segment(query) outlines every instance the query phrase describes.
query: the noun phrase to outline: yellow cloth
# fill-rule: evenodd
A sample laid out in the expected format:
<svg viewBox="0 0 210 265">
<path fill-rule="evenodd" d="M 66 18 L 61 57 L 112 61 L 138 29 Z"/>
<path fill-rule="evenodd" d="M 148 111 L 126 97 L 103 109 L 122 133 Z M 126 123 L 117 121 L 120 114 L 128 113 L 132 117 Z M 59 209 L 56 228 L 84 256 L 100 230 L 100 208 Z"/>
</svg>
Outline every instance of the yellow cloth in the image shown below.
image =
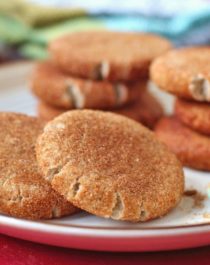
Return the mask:
<svg viewBox="0 0 210 265">
<path fill-rule="evenodd" d="M 24 0 L 2 0 L 4 1 L 0 1 L 0 13 L 1 13 L 12 16 L 19 19 L 25 23 L 29 25 L 36 26 L 41 26 L 49 24 L 69 18 L 77 16 L 85 15 L 86 14 L 85 10 L 78 8 L 59 8 L 37 5 Z"/>
</svg>

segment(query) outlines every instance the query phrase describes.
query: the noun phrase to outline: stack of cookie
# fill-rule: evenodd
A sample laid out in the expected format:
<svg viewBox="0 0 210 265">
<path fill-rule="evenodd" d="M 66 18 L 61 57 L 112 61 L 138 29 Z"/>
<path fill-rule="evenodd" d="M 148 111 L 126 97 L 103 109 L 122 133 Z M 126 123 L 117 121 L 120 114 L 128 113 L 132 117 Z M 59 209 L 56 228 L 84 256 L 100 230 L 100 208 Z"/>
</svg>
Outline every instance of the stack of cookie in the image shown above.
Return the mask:
<svg viewBox="0 0 210 265">
<path fill-rule="evenodd" d="M 147 90 L 148 67 L 153 59 L 170 49 L 171 45 L 166 39 L 150 34 L 119 33 L 104 31 L 102 32 L 83 32 L 70 34 L 54 41 L 50 44 L 49 49 L 51 57 L 50 61 L 39 63 L 36 68 L 32 80 L 32 89 L 34 93 L 40 100 L 38 107 L 38 115 L 45 120 L 50 120 L 67 110 L 74 109 L 95 109 L 112 111 L 129 117 L 142 123 L 151 128 L 162 115 L 163 111 L 161 106 L 157 100 Z"/>
<path fill-rule="evenodd" d="M 158 123 L 155 129 L 157 136 L 170 147 L 171 150 L 175 153 L 184 165 L 197 169 L 204 170 L 210 170 L 210 63 L 210 47 L 190 47 L 177 50 L 173 50 L 158 58 L 154 61 L 151 67 L 151 78 L 159 88 L 178 96 L 175 102 L 175 114 L 171 117 L 162 118 Z"/>
</svg>

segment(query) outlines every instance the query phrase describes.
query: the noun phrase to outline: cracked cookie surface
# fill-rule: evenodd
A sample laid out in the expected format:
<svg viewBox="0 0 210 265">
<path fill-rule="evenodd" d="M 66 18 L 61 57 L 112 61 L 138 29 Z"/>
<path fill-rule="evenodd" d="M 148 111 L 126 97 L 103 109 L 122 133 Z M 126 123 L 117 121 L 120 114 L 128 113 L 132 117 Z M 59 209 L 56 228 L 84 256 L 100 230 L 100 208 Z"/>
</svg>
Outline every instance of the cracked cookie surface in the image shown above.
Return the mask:
<svg viewBox="0 0 210 265">
<path fill-rule="evenodd" d="M 150 76 L 153 82 L 161 89 L 165 91 L 186 99 L 190 99 L 203 102 L 210 102 L 210 67 L 209 63 L 210 59 L 210 47 L 204 47 L 191 47 L 174 50 L 168 52 L 153 61 L 150 70 Z"/>
<path fill-rule="evenodd" d="M 121 83 L 119 82 L 113 83 L 106 81 L 93 81 L 91 80 L 73 77 L 60 71 L 52 62 L 43 62 L 36 65 L 31 81 L 33 93 L 42 100 L 53 106 L 68 109 L 72 109 L 74 108 L 79 109 L 83 108 L 102 109 L 116 108 L 134 101 L 141 91 L 146 88 L 146 81 L 127 83 Z"/>
<path fill-rule="evenodd" d="M 38 135 L 42 132 L 44 124 L 36 118 L 30 117 L 22 114 L 10 113 L 0 113 L 0 212 L 6 214 L 16 217 L 31 219 L 47 219 L 70 214 L 76 211 L 76 208 L 68 202 L 60 195 L 52 189 L 48 182 L 44 180 L 38 169 L 35 154 L 35 145 Z"/>
<path fill-rule="evenodd" d="M 153 128 L 157 121 L 162 117 L 163 113 L 163 109 L 161 105 L 155 97 L 148 91 L 143 91 L 139 96 L 134 103 L 128 105 L 121 108 L 111 110 L 109 111 L 123 115 L 127 117 L 135 120 L 150 128 Z M 66 110 L 53 107 L 43 102 L 39 102 L 38 106 L 37 107 L 38 116 L 45 121 L 49 121 L 56 117 L 57 116 L 65 112 Z"/>
<path fill-rule="evenodd" d="M 165 52 L 171 48 L 171 43 L 167 40 L 159 36 L 152 34 L 129 33 L 102 31 L 96 32 L 79 32 L 70 34 L 53 41 L 50 45 L 49 50 L 55 63 L 65 71 L 73 75 L 96 80 L 104 80 L 117 81 L 121 80 L 128 81 L 139 80 L 140 78 L 148 76 L 148 69 L 150 64 L 153 59 Z"/>
<path fill-rule="evenodd" d="M 36 148 L 37 159 L 40 169 L 45 177 L 51 184 L 53 188 L 76 206 L 98 216 L 107 217 L 119 220 L 125 220 L 134 222 L 147 220 L 162 216 L 177 205 L 182 196 L 184 185 L 184 178 L 181 166 L 175 155 L 168 151 L 167 147 L 158 141 L 152 132 L 136 122 L 122 116 L 108 112 L 85 110 L 74 110 L 63 114 L 47 124 L 42 135 L 39 137 Z"/>
</svg>

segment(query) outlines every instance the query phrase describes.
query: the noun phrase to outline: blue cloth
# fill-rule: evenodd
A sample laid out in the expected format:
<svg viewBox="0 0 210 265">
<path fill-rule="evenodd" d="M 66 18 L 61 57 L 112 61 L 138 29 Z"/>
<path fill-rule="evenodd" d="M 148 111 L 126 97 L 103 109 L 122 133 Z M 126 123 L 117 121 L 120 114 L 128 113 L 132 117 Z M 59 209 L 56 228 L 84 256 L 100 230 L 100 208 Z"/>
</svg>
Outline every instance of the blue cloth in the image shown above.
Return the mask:
<svg viewBox="0 0 210 265">
<path fill-rule="evenodd" d="M 138 31 L 151 32 L 159 34 L 167 37 L 171 39 L 177 46 L 183 45 L 200 44 L 210 43 L 210 6 L 209 9 L 201 10 L 194 12 L 187 13 L 170 17 L 147 16 L 143 15 L 115 15 L 99 16 L 100 20 L 102 20 L 108 28 L 113 30 L 130 31 Z"/>
</svg>

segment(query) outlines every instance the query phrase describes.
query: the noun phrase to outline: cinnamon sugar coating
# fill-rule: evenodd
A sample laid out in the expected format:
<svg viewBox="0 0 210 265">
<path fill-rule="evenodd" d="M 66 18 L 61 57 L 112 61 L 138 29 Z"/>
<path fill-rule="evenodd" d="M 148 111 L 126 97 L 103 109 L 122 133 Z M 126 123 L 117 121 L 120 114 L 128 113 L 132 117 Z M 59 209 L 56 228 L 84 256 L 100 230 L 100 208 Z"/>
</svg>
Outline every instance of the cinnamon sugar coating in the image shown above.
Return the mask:
<svg viewBox="0 0 210 265">
<path fill-rule="evenodd" d="M 148 69 L 150 64 L 153 59 L 162 54 L 171 48 L 171 43 L 162 37 L 152 34 L 99 31 L 92 32 L 82 32 L 72 33 L 52 41 L 49 47 L 49 51 L 55 63 L 65 71 L 73 75 L 91 79 L 118 81 L 120 80 L 129 81 L 139 80 L 140 78 L 148 76 Z"/>
<path fill-rule="evenodd" d="M 204 102 L 210 102 L 210 67 L 209 63 L 210 59 L 210 47 L 200 46 L 202 47 L 189 47 L 180 49 L 172 50 L 157 58 L 153 62 L 150 68 L 150 77 L 155 84 L 161 89 L 182 98 Z"/>
<path fill-rule="evenodd" d="M 64 198 L 52 189 L 48 182 L 45 181 L 38 169 L 35 154 L 35 145 L 38 135 L 42 133 L 44 124 L 36 118 L 30 117 L 26 115 L 14 113 L 0 113 L 0 212 L 6 214 L 16 217 L 30 219 L 46 219 L 63 216 L 75 212 L 76 208 L 65 200 Z"/>
<path fill-rule="evenodd" d="M 162 107 L 155 97 L 148 91 L 143 91 L 136 100 L 137 101 L 133 103 L 118 109 L 114 109 L 109 111 L 120 114 L 135 120 L 150 128 L 153 128 L 157 121 L 162 117 L 163 113 L 163 109 Z M 37 107 L 38 116 L 45 121 L 49 121 L 56 117 L 57 116 L 65 112 L 66 110 L 58 108 L 53 107 L 43 102 L 39 102 L 38 106 Z"/>
<path fill-rule="evenodd" d="M 186 125 L 196 131 L 210 136 L 210 104 L 208 103 L 192 101 L 189 101 L 181 99 L 177 99 L 175 103 L 175 114 L 178 119 Z"/>
<path fill-rule="evenodd" d="M 32 85 L 32 91 L 37 97 L 53 106 L 67 109 L 71 109 L 75 108 L 79 109 L 83 108 L 102 109 L 118 108 L 134 101 L 139 95 L 146 87 L 146 81 L 132 82 L 127 83 L 117 82 L 113 83 L 106 81 L 95 81 L 88 79 L 84 79 L 72 76 L 63 72 L 59 69 L 51 62 L 43 62 L 36 65 L 31 81 Z"/>
<path fill-rule="evenodd" d="M 210 171 L 210 138 L 195 131 L 189 128 L 183 124 L 177 119 L 173 117 L 167 117 L 162 119 L 156 124 L 155 132 L 158 138 L 169 147 L 171 151 L 173 151 L 184 165 L 196 169 L 205 170 Z"/>
<path fill-rule="evenodd" d="M 39 137 L 36 148 L 37 160 L 41 171 L 46 179 L 51 183 L 52 187 L 66 198 L 70 202 L 82 209 L 99 216 L 121 220 L 134 221 L 132 222 L 144 221 L 163 216 L 169 211 L 176 206 L 181 199 L 184 187 L 184 178 L 182 168 L 178 160 L 173 153 L 169 152 L 168 148 L 157 140 L 152 132 L 136 122 L 123 116 L 107 112 L 86 110 L 76 110 L 64 113 L 47 124 L 42 135 Z"/>
</svg>

